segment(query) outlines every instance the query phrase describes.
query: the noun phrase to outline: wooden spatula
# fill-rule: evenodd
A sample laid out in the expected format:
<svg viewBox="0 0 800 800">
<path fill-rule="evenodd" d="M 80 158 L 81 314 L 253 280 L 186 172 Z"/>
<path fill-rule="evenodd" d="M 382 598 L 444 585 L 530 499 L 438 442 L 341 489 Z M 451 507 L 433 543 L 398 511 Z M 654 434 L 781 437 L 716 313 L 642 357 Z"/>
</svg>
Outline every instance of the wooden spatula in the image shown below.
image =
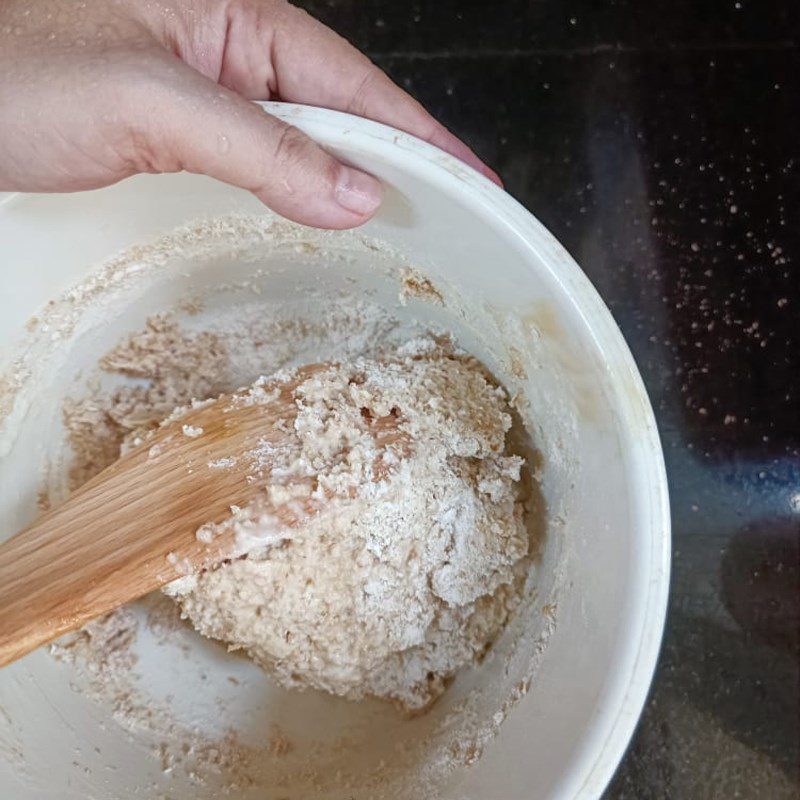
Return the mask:
<svg viewBox="0 0 800 800">
<path fill-rule="evenodd" d="M 242 401 L 242 395 L 222 397 L 158 428 L 148 439 L 81 487 L 65 503 L 0 545 L 0 666 L 5 665 L 47 642 L 127 602 L 136 599 L 185 574 L 198 571 L 238 554 L 232 532 L 201 542 L 196 533 L 201 526 L 230 519 L 232 505 L 242 507 L 259 496 L 258 502 L 268 502 L 264 486 L 269 480 L 269 465 L 261 460 L 258 479 L 254 479 L 251 462 L 241 456 L 257 447 L 268 454 L 270 444 L 279 448 L 300 447 L 292 426 L 298 410 L 293 396 L 298 385 L 326 365 L 315 365 L 298 370 L 290 381 L 267 384 L 259 402 Z M 398 430 L 396 416 L 366 421 L 380 451 L 391 444 L 402 449 L 408 443 Z M 296 503 L 266 509 L 286 526 L 295 525 L 304 514 L 318 510 L 310 500 L 303 512 Z"/>
</svg>

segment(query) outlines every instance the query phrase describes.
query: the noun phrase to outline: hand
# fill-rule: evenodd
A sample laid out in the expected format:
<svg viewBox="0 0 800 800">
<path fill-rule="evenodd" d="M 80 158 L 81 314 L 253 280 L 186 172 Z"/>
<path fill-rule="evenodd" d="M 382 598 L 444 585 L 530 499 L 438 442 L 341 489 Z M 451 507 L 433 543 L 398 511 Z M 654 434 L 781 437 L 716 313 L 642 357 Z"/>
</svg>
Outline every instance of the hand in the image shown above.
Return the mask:
<svg viewBox="0 0 800 800">
<path fill-rule="evenodd" d="M 309 225 L 334 229 L 354 227 L 366 221 L 380 207 L 381 189 L 376 178 L 340 163 L 296 129 L 267 114 L 249 100 L 276 99 L 327 107 L 374 119 L 420 137 L 453 154 L 499 183 L 498 177 L 463 144 L 359 52 L 325 26 L 283 0 L 84 0 L 0 0 L 0 190 L 41 191 L 73 191 L 107 186 L 135 173 L 191 172 L 205 174 L 250 191 L 279 214 Z"/>
</svg>

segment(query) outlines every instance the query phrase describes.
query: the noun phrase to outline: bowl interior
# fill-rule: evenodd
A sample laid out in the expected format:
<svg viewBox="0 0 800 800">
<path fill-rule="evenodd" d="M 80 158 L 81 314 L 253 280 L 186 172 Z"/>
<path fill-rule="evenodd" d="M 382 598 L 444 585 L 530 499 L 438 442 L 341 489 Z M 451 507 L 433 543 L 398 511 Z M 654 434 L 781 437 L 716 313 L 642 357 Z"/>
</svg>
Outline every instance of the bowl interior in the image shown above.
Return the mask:
<svg viewBox="0 0 800 800">
<path fill-rule="evenodd" d="M 16 196 L 0 206 L 0 238 L 8 287 L 0 301 L 0 475 L 0 530 L 10 534 L 34 517 L 43 482 L 63 494 L 67 462 L 61 411 L 64 400 L 88 392 L 99 376 L 96 361 L 126 334 L 141 329 L 152 314 L 173 311 L 187 329 L 201 330 L 245 317 L 326 319 L 360 310 L 351 335 L 333 342 L 299 341 L 279 355 L 286 363 L 349 355 L 372 336 L 406 336 L 425 328 L 444 328 L 484 361 L 518 399 L 517 406 L 540 457 L 544 508 L 541 555 L 532 569 L 524 604 L 485 662 L 464 672 L 429 714 L 405 720 L 383 703 L 347 703 L 317 693 L 291 694 L 273 686 L 255 667 L 180 627 L 161 637 L 147 621 L 156 612 L 146 602 L 131 610 L 136 663 L 107 697 L 92 682 L 92 676 L 39 651 L 0 673 L 0 785 L 14 798 L 129 797 L 265 797 L 341 798 L 371 796 L 528 797 L 535 784 L 537 797 L 598 796 L 622 753 L 642 705 L 660 640 L 667 584 L 667 504 L 661 456 L 649 405 L 629 354 L 605 307 L 566 253 L 526 212 L 495 188 L 432 148 L 375 125 L 325 112 L 291 107 L 275 109 L 340 154 L 383 178 L 388 190 L 381 215 L 357 233 L 319 233 L 274 220 L 249 196 L 210 180 L 190 175 L 138 177 L 107 189 L 75 196 Z M 391 332 L 370 322 L 372 308 L 386 309 L 399 321 Z M 243 357 L 231 379 L 243 383 L 256 378 L 258 365 Z M 416 274 L 428 278 L 436 292 L 417 291 Z"/>
</svg>

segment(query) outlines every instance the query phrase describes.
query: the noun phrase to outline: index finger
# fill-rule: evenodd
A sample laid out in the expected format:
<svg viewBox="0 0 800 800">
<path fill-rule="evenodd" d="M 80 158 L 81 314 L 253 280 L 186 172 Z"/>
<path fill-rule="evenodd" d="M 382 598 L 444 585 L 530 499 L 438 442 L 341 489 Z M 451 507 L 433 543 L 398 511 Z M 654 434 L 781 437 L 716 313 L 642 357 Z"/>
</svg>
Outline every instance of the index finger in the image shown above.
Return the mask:
<svg viewBox="0 0 800 800">
<path fill-rule="evenodd" d="M 272 56 L 280 97 L 284 100 L 329 108 L 354 114 L 392 126 L 426 141 L 455 156 L 502 187 L 502 182 L 497 174 L 479 159 L 471 149 L 427 112 L 422 105 L 394 83 L 388 76 L 346 40 L 300 9 L 286 5 L 277 20 L 272 43 Z"/>
</svg>

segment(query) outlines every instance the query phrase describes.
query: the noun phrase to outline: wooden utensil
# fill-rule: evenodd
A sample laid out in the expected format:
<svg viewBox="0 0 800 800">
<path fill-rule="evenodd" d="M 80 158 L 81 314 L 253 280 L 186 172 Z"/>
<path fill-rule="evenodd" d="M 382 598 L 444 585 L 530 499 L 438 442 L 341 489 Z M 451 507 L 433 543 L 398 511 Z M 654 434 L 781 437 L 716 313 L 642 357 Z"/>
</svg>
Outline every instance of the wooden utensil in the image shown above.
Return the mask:
<svg viewBox="0 0 800 800">
<path fill-rule="evenodd" d="M 0 666 L 9 663 L 41 645 L 125 603 L 134 600 L 187 573 L 205 569 L 236 554 L 234 534 L 225 532 L 208 542 L 198 541 L 197 532 L 202 525 L 229 520 L 232 505 L 245 506 L 260 494 L 267 503 L 264 487 L 269 480 L 269 463 L 255 481 L 244 454 L 265 443 L 280 447 L 300 447 L 292 426 L 298 410 L 293 393 L 299 384 L 326 365 L 314 365 L 300 369 L 290 381 L 263 385 L 264 393 L 258 402 L 248 402 L 243 395 L 224 396 L 158 428 L 142 443 L 74 492 L 67 501 L 0 545 Z M 394 416 L 371 420 L 365 417 L 379 449 L 404 443 Z M 287 526 L 296 525 L 301 514 L 295 501 L 290 507 L 270 507 L 269 512 Z M 310 500 L 306 512 L 316 513 Z"/>
</svg>

